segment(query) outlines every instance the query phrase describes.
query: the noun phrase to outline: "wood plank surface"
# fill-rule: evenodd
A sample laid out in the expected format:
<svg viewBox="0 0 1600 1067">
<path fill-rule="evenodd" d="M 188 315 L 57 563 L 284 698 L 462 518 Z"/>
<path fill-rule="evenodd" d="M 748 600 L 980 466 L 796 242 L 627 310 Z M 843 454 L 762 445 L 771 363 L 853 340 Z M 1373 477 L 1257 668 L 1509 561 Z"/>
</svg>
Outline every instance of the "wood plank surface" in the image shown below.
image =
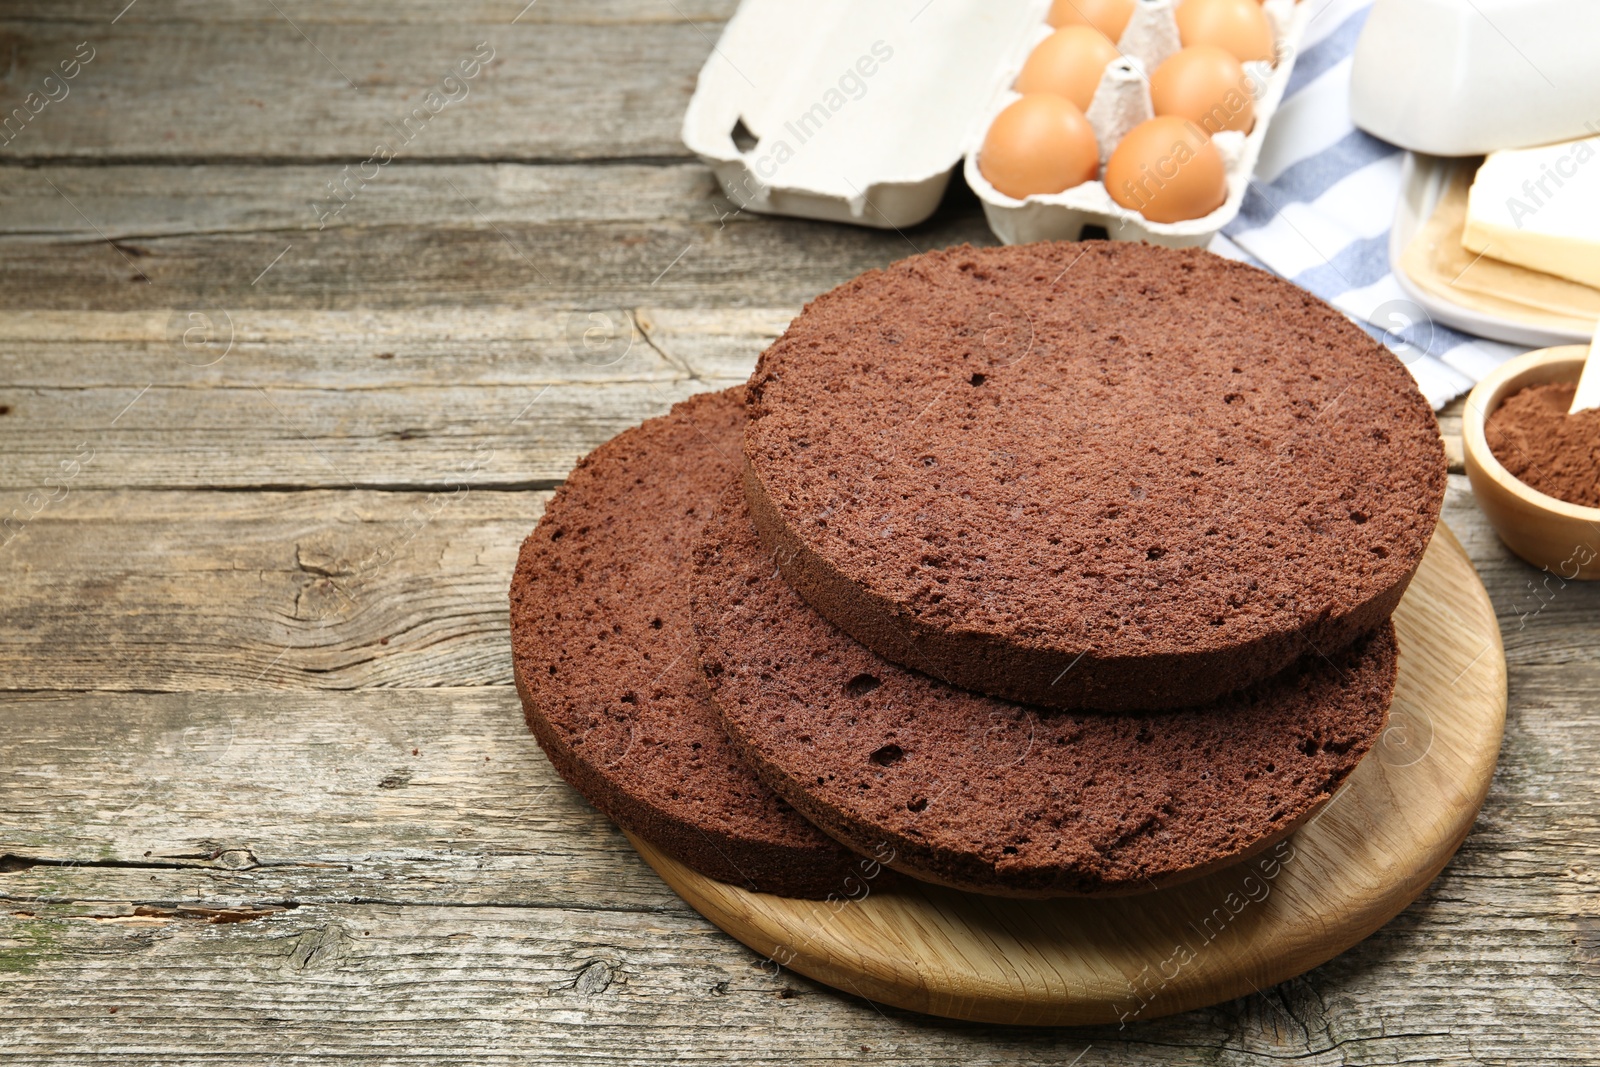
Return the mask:
<svg viewBox="0 0 1600 1067">
<path fill-rule="evenodd" d="M 688 21 L 714 24 L 727 18 L 737 6 L 736 0 L 540 0 L 532 5 L 525 0 L 457 0 L 446 6 L 431 0 L 385 0 L 380 4 L 365 0 L 276 0 L 268 6 L 241 0 L 140 0 L 134 5 L 125 0 L 12 0 L 7 6 L 8 17 L 22 22 L 61 21 L 93 26 L 125 22 L 145 24 L 186 23 L 273 23 L 287 18 L 299 25 L 449 24 L 538 25 L 557 23 L 602 27 L 620 23 L 641 24 Z"/>
<path fill-rule="evenodd" d="M 369 182 L 349 190 L 342 203 L 328 204 L 327 183 L 340 180 L 346 161 L 317 164 L 247 165 L 123 165 L 51 164 L 7 169 L 7 184 L 0 198 L 0 240 L 34 235 L 69 242 L 116 240 L 135 247 L 137 260 L 157 251 L 143 242 L 153 238 L 282 232 L 288 241 L 299 231 L 400 227 L 416 230 L 589 222 L 626 223 L 641 228 L 670 221 L 749 224 L 720 193 L 709 171 L 696 163 L 539 165 L 512 163 L 449 165 L 396 159 Z"/>
<path fill-rule="evenodd" d="M 653 222 L 632 217 L 625 199 L 604 210 L 556 212 L 551 222 L 480 215 L 477 204 L 494 199 L 441 185 L 453 201 L 433 206 L 437 225 L 353 224 L 360 217 L 404 210 L 402 203 L 383 209 L 366 207 L 398 186 L 385 175 L 357 197 L 339 219 L 349 223 L 318 230 L 309 205 L 320 184 L 283 187 L 264 229 L 230 230 L 226 211 L 213 212 L 224 229 L 123 239 L 117 235 L 145 228 L 160 200 L 146 191 L 128 192 L 130 225 L 119 227 L 123 200 L 79 218 L 77 232 L 39 233 L 23 207 L 43 200 L 37 187 L 19 201 L 0 201 L 0 230 L 6 255 L 0 261 L 0 310 L 142 310 L 219 306 L 228 309 L 406 309 L 422 305 L 485 306 L 730 308 L 796 306 L 862 272 L 924 250 L 962 243 L 994 243 L 967 193 L 952 193 L 947 208 L 928 222 L 902 233 L 738 214 L 704 181 L 673 215 Z M 472 188 L 485 188 L 494 178 L 484 173 Z M 71 225 L 58 208 L 49 217 Z M 16 186 L 31 182 L 25 171 Z"/>
<path fill-rule="evenodd" d="M 410 159 L 538 159 L 687 157 L 677 131 L 694 82 L 728 4 L 603 4 L 590 13 L 578 2 L 447 5 L 408 4 L 403 19 L 388 20 L 376 4 L 171 4 L 158 0 L 99 4 L 43 5 L 0 13 L 0 49 L 8 58 L 6 113 L 34 90 L 54 94 L 0 149 L 6 159 L 341 159 L 365 160 L 379 143 Z M 76 59 L 79 66 L 61 88 L 44 87 L 44 78 L 65 73 L 59 64 Z M 477 58 L 482 68 L 462 79 L 459 64 Z M 420 107 L 425 117 L 406 124 Z"/>
<path fill-rule="evenodd" d="M 503 688 L 357 692 L 331 702 L 313 695 L 215 694 L 134 695 L 122 698 L 42 695 L 7 699 L 0 760 L 8 771 L 0 799 L 1 890 L 11 898 L 50 902 L 125 898 L 137 902 L 192 902 L 211 909 L 349 902 L 490 906 L 690 912 L 639 863 L 624 840 L 553 772 L 525 727 L 514 690 Z"/>
<path fill-rule="evenodd" d="M 471 310 L 429 308 L 387 315 L 372 311 L 273 313 L 210 308 L 147 312 L 36 312 L 0 317 L 0 446 L 10 457 L 0 471 L 0 488 L 36 490 L 57 484 L 73 457 L 93 456 L 70 476 L 74 487 L 454 487 L 461 484 L 524 488 L 555 484 L 587 450 L 692 393 L 741 382 L 782 313 L 760 311 L 702 337 L 671 319 L 660 343 L 650 336 L 651 315 L 617 307 L 567 310 L 494 308 Z"/>
<path fill-rule="evenodd" d="M 1427 1026 L 1425 1012 L 1453 1003 L 1458 992 L 1424 980 L 1410 999 L 1419 1007 L 1415 1018 L 1392 1011 L 1345 1023 L 1328 1019 L 1343 1006 L 1309 985 L 1281 987 L 1268 1002 L 1230 1004 L 1200 1014 L 1181 1030 L 1157 1022 L 1134 1033 L 1023 1030 L 936 1023 L 842 997 L 785 973 L 773 977 L 701 920 L 655 915 L 648 924 L 606 913 L 422 907 L 400 909 L 358 904 L 303 907 L 256 921 L 223 924 L 142 916 L 77 917 L 46 907 L 15 921 L 17 937 L 34 948 L 35 964 L 18 979 L 61 990 L 48 1013 L 34 1013 L 9 1031 L 13 1049 L 54 1049 L 77 1062 L 161 1062 L 162 1052 L 181 1048 L 185 1059 L 281 1064 L 345 1062 L 639 1064 L 660 1062 L 794 1064 L 914 1061 L 921 1064 L 1107 1064 L 1259 1063 L 1291 1058 L 1303 1064 L 1398 1061 L 1470 1064 L 1510 1043 L 1498 1033 L 1449 1033 Z M 1553 1003 L 1520 1019 L 1534 1033 L 1549 1034 L 1561 1009 Z M 1483 1007 L 1503 1007 L 1503 995 Z"/>
</svg>

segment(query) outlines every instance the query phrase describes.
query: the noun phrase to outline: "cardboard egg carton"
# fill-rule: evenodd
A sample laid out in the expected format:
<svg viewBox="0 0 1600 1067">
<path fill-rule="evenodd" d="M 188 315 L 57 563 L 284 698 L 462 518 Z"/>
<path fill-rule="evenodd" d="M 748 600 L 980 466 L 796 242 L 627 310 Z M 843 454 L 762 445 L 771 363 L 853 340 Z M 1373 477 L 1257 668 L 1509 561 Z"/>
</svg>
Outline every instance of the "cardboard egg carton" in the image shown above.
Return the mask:
<svg viewBox="0 0 1600 1067">
<path fill-rule="evenodd" d="M 1078 238 L 1086 226 L 1103 226 L 1111 238 L 1176 246 L 1203 244 L 1237 214 L 1273 113 L 1287 83 L 1306 14 L 1290 0 L 1264 0 L 1280 56 L 1276 65 L 1245 64 L 1254 90 L 1255 125 L 1248 135 L 1224 132 L 1213 137 L 1227 168 L 1228 197 L 1220 208 L 1199 219 L 1159 224 L 1115 203 L 1098 180 L 1055 194 L 1016 200 L 994 190 L 978 171 L 977 152 L 991 119 L 1017 96 L 1010 87 L 1034 46 L 1051 32 L 1046 20 L 1050 0 L 874 0 L 827 0 L 801 5 L 789 0 L 743 0 L 703 68 L 683 123 L 683 142 L 711 167 L 728 198 L 742 210 L 898 229 L 921 222 L 934 212 L 958 163 L 982 202 L 991 230 L 1006 243 Z M 1101 144 L 1102 162 L 1123 132 L 1151 114 L 1146 73 L 1179 47 L 1171 0 L 1140 0 L 1118 45 L 1123 54 L 1108 70 L 1086 114 Z"/>
</svg>

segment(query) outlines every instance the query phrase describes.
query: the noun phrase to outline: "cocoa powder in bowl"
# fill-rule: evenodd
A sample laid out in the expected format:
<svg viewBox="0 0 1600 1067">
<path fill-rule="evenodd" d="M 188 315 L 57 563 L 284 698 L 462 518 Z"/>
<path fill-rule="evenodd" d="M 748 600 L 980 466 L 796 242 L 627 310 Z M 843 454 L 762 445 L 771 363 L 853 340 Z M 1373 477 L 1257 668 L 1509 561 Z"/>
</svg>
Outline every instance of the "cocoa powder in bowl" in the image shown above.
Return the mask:
<svg viewBox="0 0 1600 1067">
<path fill-rule="evenodd" d="M 1567 414 L 1576 391 L 1576 383 L 1549 383 L 1525 387 L 1504 400 L 1485 422 L 1485 437 L 1493 455 L 1514 477 L 1541 493 L 1577 505 L 1600 508 L 1600 408 Z"/>
</svg>

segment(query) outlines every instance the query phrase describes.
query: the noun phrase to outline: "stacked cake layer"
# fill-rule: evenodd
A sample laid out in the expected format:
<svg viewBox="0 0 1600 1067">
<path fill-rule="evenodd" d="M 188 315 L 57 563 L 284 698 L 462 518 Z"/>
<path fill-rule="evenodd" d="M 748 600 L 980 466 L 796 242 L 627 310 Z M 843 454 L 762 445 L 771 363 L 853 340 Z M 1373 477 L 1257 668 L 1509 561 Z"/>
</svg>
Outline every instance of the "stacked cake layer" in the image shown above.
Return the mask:
<svg viewBox="0 0 1600 1067">
<path fill-rule="evenodd" d="M 1133 893 L 1180 881 L 1242 859 L 1288 834 L 1328 800 L 1384 729 L 1399 654 L 1388 618 L 1421 560 L 1441 505 L 1446 467 L 1434 417 L 1402 365 L 1344 317 L 1283 280 L 1201 252 L 1094 243 L 938 251 L 871 272 L 812 303 L 758 362 L 745 407 L 737 390 L 694 399 L 607 444 L 583 461 L 524 546 L 511 590 L 515 671 L 530 725 L 560 772 L 612 819 L 705 875 L 784 895 L 847 894 L 853 876 L 880 861 L 913 877 L 984 893 L 1033 896 Z"/>
<path fill-rule="evenodd" d="M 560 774 L 611 819 L 712 878 L 789 896 L 825 896 L 850 875 L 855 857 L 794 812 L 737 758 L 709 700 L 693 644 L 689 613 L 691 551 L 721 492 L 737 477 L 744 417 L 741 388 L 694 398 L 603 445 L 579 464 L 522 547 L 510 594 L 514 674 L 530 727 Z"/>
</svg>

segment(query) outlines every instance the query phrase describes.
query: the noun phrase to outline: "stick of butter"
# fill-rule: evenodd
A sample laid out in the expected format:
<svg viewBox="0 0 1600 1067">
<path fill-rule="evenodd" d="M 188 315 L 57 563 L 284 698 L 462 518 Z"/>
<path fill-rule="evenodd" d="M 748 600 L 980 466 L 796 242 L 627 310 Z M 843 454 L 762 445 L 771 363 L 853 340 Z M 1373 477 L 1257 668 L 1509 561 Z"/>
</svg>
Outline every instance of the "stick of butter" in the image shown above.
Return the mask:
<svg viewBox="0 0 1600 1067">
<path fill-rule="evenodd" d="M 1498 151 L 1487 156 L 1471 187 L 1462 244 L 1469 251 L 1600 288 L 1600 136 L 1528 149 Z"/>
</svg>

